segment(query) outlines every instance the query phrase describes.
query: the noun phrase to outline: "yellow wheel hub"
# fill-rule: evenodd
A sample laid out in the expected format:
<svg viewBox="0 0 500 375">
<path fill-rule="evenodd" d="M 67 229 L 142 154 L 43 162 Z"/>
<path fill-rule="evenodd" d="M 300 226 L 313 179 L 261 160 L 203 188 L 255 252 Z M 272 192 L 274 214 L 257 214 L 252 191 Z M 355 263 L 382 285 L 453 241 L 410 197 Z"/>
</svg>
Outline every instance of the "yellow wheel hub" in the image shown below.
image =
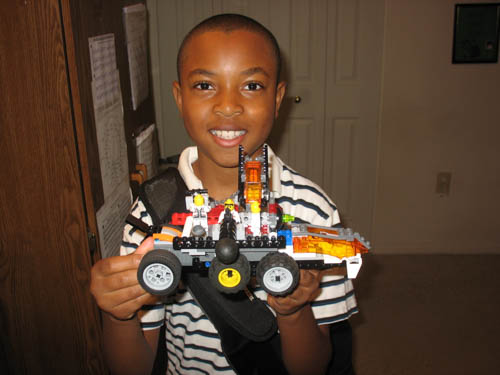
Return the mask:
<svg viewBox="0 0 500 375">
<path fill-rule="evenodd" d="M 226 268 L 222 270 L 219 273 L 218 277 L 219 283 L 225 287 L 231 288 L 237 286 L 241 281 L 241 276 L 239 272 L 235 269 L 231 268 Z"/>
</svg>

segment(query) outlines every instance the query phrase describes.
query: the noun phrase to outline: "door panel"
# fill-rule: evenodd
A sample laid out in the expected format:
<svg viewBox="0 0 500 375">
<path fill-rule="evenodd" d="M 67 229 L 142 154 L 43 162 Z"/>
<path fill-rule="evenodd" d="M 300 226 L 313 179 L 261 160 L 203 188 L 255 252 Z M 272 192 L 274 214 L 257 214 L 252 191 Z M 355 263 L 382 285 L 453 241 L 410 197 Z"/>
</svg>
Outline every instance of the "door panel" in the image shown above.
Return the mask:
<svg viewBox="0 0 500 375">
<path fill-rule="evenodd" d="M 289 35 L 283 35 L 279 41 L 284 55 L 286 72 L 284 78 L 288 83 L 287 95 L 285 104 L 276 128 L 273 132 L 269 142 L 278 155 L 294 169 L 318 183 L 322 185 L 323 157 L 323 149 L 324 109 L 325 102 L 324 89 L 325 64 L 326 18 L 326 3 L 322 1 L 293 1 L 288 4 L 282 4 L 282 16 L 278 19 L 280 23 L 285 24 Z"/>
<path fill-rule="evenodd" d="M 383 0 L 339 0 L 328 2 L 328 15 L 329 25 L 337 25 L 329 28 L 327 43 L 326 97 L 327 101 L 325 108 L 325 148 L 324 189 L 332 195 L 340 210 L 344 222 L 369 237 L 371 232 L 377 164 L 377 145 L 384 27 L 384 10 L 385 4 Z"/>
<path fill-rule="evenodd" d="M 0 319 L 2 323 L 2 350 L 6 359 L 4 373 L 27 374 L 104 374 L 100 342 L 98 313 L 89 292 L 89 271 L 91 263 L 87 237 L 85 212 L 73 123 L 59 5 L 58 0 L 48 0 L 43 2 L 2 1 L 0 29 L 0 117 L 1 129 L 0 142 L 1 180 L 0 195 Z"/>
</svg>

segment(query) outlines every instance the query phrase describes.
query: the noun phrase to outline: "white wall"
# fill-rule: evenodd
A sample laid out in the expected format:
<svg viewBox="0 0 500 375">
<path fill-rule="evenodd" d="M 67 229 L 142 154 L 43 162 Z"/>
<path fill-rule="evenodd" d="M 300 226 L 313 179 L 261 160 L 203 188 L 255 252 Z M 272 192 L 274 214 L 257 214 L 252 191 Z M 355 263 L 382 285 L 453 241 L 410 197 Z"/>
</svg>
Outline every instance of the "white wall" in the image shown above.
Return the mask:
<svg viewBox="0 0 500 375">
<path fill-rule="evenodd" d="M 455 0 L 387 0 L 381 113 L 380 124 L 378 172 L 372 240 L 376 253 L 461 253 L 500 252 L 500 144 L 500 63 L 453 65 L 451 61 Z M 441 197 L 435 193 L 436 176 L 439 171 L 452 172 L 451 188 L 449 197 Z"/>
</svg>

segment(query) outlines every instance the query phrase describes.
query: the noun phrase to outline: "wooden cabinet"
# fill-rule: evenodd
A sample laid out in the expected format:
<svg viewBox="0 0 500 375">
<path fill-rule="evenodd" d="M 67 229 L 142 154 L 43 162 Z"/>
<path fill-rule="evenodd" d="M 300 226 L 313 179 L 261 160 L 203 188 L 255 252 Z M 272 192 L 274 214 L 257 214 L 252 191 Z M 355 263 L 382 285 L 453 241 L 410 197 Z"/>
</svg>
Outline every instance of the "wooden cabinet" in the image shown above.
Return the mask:
<svg viewBox="0 0 500 375">
<path fill-rule="evenodd" d="M 88 49 L 88 37 L 108 33 L 114 33 L 124 106 L 124 118 L 130 165 L 135 163 L 132 145 L 132 132 L 142 124 L 154 122 L 153 100 L 149 99 L 134 112 L 131 107 L 128 67 L 122 20 L 122 7 L 133 2 L 121 0 L 94 1 L 82 0 L 13 0 L 0 2 L 0 44 L 0 322 L 2 331 L 0 353 L 0 372 L 4 374 L 102 374 L 107 372 L 102 356 L 99 312 L 89 291 L 90 269 L 94 261 L 99 258 L 99 250 L 92 254 L 87 233 L 96 233 L 95 212 L 103 202 L 92 103 Z"/>
</svg>

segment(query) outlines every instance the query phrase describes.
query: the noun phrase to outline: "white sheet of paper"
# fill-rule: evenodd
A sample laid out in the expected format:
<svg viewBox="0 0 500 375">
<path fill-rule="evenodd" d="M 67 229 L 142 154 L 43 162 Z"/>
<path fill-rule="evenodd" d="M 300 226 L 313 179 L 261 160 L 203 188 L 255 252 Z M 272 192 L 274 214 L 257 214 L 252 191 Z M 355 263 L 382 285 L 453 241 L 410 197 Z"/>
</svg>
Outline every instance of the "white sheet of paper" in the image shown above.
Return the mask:
<svg viewBox="0 0 500 375">
<path fill-rule="evenodd" d="M 139 106 L 149 95 L 148 57 L 147 40 L 147 11 L 145 5 L 141 3 L 129 6 L 123 8 L 123 15 L 128 56 L 130 75 L 132 103 L 133 109 L 136 110 Z"/>
<path fill-rule="evenodd" d="M 148 174 L 148 178 L 154 177 L 157 172 L 157 167 L 155 158 L 154 137 L 155 124 L 151 124 L 139 134 L 136 138 L 136 154 L 137 162 L 146 165 Z"/>
<path fill-rule="evenodd" d="M 89 38 L 89 50 L 92 75 L 92 80 L 93 100 L 94 108 L 108 107 L 121 100 L 121 93 L 119 75 L 116 64 L 116 55 L 114 34 L 106 34 Z"/>
<path fill-rule="evenodd" d="M 131 205 L 131 199 L 129 182 L 128 159 L 124 125 L 122 96 L 119 75 L 116 63 L 115 39 L 112 33 L 89 38 L 89 47 L 92 72 L 92 90 L 95 122 L 104 199 L 104 204 L 96 213 L 102 257 L 117 255 L 121 242 L 123 232 L 124 222 Z"/>
<path fill-rule="evenodd" d="M 96 124 L 96 129 L 102 180 L 104 196 L 105 201 L 111 196 L 115 187 L 122 181 L 129 178 L 127 149 L 125 137 L 123 118 L 123 109 L 121 100 L 108 107 L 94 108 Z"/>
<path fill-rule="evenodd" d="M 96 215 L 99 232 L 99 237 L 101 252 L 103 258 L 119 255 L 119 250 L 122 239 L 125 220 L 129 212 L 131 204 L 131 197 L 128 178 L 117 185 L 109 199 L 105 201 L 104 205 L 98 210 Z"/>
<path fill-rule="evenodd" d="M 119 77 L 119 73 L 116 68 L 115 70 L 106 72 L 97 77 L 93 80 L 91 84 L 92 88 L 94 108 L 103 109 L 108 108 L 119 102 L 120 104 L 122 103 L 121 96 L 121 90 Z"/>
<path fill-rule="evenodd" d="M 105 34 L 98 36 L 89 38 L 89 48 L 91 67 L 93 81 L 96 77 L 100 76 L 109 71 L 114 71 L 116 68 L 116 55 L 114 34 Z"/>
</svg>

